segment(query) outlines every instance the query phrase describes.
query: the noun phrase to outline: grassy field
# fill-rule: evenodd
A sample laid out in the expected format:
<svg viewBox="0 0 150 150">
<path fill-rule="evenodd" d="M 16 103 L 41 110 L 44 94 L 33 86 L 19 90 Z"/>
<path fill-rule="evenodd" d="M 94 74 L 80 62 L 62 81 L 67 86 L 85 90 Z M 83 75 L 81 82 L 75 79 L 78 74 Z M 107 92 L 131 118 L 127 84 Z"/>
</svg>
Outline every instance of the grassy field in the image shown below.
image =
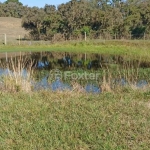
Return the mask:
<svg viewBox="0 0 150 150">
<path fill-rule="evenodd" d="M 149 150 L 150 148 L 150 92 L 145 92 L 133 91 L 121 93 L 106 93 L 99 95 L 87 95 L 68 92 L 60 93 L 61 92 L 55 93 L 42 91 L 29 94 L 21 93 L 12 94 L 1 92 L 0 105 L 1 106 L 0 113 L 0 149 L 24 149 L 22 150 L 31 149 L 48 149 L 71 150 L 69 149 L 78 150 L 128 150 Z"/>
<path fill-rule="evenodd" d="M 42 44 L 24 45 L 9 45 L 3 46 L 5 45 L 0 45 L 0 51 L 3 52 L 10 52 L 21 51 L 25 52 L 30 51 L 34 52 L 35 51 L 50 51 L 69 52 L 80 52 L 86 53 L 84 52 L 91 53 L 99 53 L 103 54 L 120 55 L 130 57 L 142 58 L 148 60 L 149 60 L 150 56 L 150 41 L 106 41 L 92 40 L 90 41 L 85 41 L 87 42 L 81 41 L 83 42 L 75 41 L 71 41 L 61 42 L 50 44 Z"/>
</svg>

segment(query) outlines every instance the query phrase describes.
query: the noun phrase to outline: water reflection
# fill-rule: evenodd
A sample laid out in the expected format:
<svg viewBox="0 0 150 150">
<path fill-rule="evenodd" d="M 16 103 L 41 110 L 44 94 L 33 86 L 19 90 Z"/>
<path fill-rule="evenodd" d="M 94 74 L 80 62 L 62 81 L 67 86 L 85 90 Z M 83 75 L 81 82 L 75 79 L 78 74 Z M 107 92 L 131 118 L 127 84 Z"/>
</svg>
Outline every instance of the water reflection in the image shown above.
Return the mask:
<svg viewBox="0 0 150 150">
<path fill-rule="evenodd" d="M 145 88 L 143 87 L 148 86 L 148 82 L 145 80 L 141 80 L 136 83 L 136 87 L 141 88 Z"/>
<path fill-rule="evenodd" d="M 126 59 L 126 57 L 114 55 L 91 54 L 81 53 L 73 53 L 51 52 L 42 52 L 26 53 L 22 53 L 18 52 L 20 53 L 9 53 L 9 55 L 5 55 L 5 54 L 0 55 L 1 66 L 0 69 L 0 76 L 9 74 L 7 73 L 12 73 L 11 67 L 7 68 L 8 64 L 10 65 L 10 61 L 14 61 L 14 64 L 17 64 L 19 59 L 21 60 L 25 59 L 28 60 L 29 59 L 33 61 L 32 67 L 34 70 L 33 78 L 31 82 L 34 88 L 34 90 L 46 89 L 50 89 L 54 91 L 59 90 L 63 91 L 64 90 L 73 90 L 72 80 L 68 78 L 68 80 L 64 80 L 64 78 L 56 78 L 49 82 L 49 78 L 51 70 L 56 69 L 57 69 L 63 72 L 66 71 L 73 71 L 79 75 L 80 75 L 82 71 L 86 72 L 89 74 L 97 71 L 102 75 L 98 78 L 100 79 L 93 80 L 82 78 L 79 81 L 77 78 L 76 82 L 80 84 L 84 89 L 86 92 L 91 93 L 101 93 L 100 82 L 101 84 L 103 75 L 102 73 L 104 69 L 107 72 L 106 77 L 108 77 L 110 72 L 112 71 L 112 75 L 111 80 L 114 84 L 124 86 L 128 85 L 129 83 L 126 79 L 124 75 L 124 71 L 128 69 L 134 72 L 131 70 L 135 69 L 135 73 L 137 68 L 148 68 L 150 67 L 150 63 L 148 62 L 139 62 L 139 60 L 134 59 L 132 60 Z M 149 75 L 148 77 L 146 71 L 146 76 L 141 76 L 140 78 L 140 75 L 136 76 L 136 81 L 135 83 L 136 87 L 141 88 L 148 85 L 147 76 L 149 79 Z M 27 77 L 27 69 L 29 64 L 27 60 L 25 64 L 25 68 L 23 68 L 22 73 L 23 77 Z M 128 79 L 133 78 L 134 74 L 129 71 L 127 71 L 128 77 Z M 123 70 L 123 72 L 117 70 L 121 69 Z M 15 66 L 19 67 L 19 65 Z"/>
<path fill-rule="evenodd" d="M 85 88 L 86 92 L 91 93 L 100 93 L 101 91 L 101 89 L 97 86 L 90 84 L 86 85 Z"/>
</svg>

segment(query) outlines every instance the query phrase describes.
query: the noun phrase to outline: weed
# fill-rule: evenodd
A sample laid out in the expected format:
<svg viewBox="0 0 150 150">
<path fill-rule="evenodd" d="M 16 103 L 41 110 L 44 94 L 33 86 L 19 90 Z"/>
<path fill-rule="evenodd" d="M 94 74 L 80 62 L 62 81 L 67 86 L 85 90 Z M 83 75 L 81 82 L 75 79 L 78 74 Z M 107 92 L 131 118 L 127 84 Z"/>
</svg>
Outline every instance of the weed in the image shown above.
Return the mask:
<svg viewBox="0 0 150 150">
<path fill-rule="evenodd" d="M 8 74 L 4 76 L 1 77 L 2 85 L 4 89 L 4 90 L 12 92 L 20 92 L 18 91 L 30 92 L 32 89 L 31 78 L 33 71 L 32 69 L 33 61 L 27 58 L 27 57 L 25 58 L 21 56 L 20 57 L 13 59 L 11 57 L 7 63 L 7 68 Z"/>
</svg>

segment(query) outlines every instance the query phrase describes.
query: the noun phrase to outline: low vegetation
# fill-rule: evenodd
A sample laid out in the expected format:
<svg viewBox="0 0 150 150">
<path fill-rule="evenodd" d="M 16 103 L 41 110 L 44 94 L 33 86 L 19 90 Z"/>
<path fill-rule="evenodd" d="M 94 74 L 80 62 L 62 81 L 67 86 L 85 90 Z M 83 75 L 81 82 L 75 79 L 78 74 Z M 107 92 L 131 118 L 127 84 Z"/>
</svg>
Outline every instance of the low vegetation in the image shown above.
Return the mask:
<svg viewBox="0 0 150 150">
<path fill-rule="evenodd" d="M 31 45 L 27 45 L 21 44 L 20 46 L 18 45 L 0 45 L 0 51 L 3 52 L 29 52 L 46 51 L 65 52 L 70 52 L 95 53 L 111 55 L 120 55 L 125 56 L 132 59 L 136 58 L 139 59 L 149 60 L 150 52 L 149 48 L 150 42 L 148 41 L 125 41 L 127 40 L 121 41 L 108 41 L 94 40 L 90 40 L 88 41 L 81 41 L 83 42 L 77 41 L 73 41 L 67 42 L 69 41 L 64 42 L 50 43 L 45 43 L 45 44 L 41 42 L 34 43 L 34 41 Z"/>
<path fill-rule="evenodd" d="M 0 149 L 50 149 L 64 149 L 68 150 L 72 149 L 77 150 L 81 149 L 88 150 L 94 150 L 103 149 L 108 150 L 112 149 L 123 150 L 150 150 L 150 134 L 149 136 L 150 128 L 150 92 L 144 92 L 131 90 L 120 93 L 105 93 L 100 95 L 80 94 L 69 92 L 60 92 L 40 91 L 29 94 L 25 93 L 20 93 L 12 94 L 5 92 L 0 92 L 0 107 L 1 105 L 0 114 Z"/>
</svg>

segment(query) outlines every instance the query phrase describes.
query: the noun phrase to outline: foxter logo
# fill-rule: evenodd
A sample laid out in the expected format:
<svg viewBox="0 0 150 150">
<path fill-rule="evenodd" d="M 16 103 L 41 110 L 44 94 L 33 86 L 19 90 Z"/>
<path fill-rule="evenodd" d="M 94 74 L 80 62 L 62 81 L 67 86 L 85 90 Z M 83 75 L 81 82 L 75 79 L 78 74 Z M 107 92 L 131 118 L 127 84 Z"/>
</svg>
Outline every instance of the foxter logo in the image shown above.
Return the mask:
<svg viewBox="0 0 150 150">
<path fill-rule="evenodd" d="M 53 80 L 62 79 L 62 72 L 58 69 L 52 69 L 49 74 L 49 79 Z"/>
</svg>

